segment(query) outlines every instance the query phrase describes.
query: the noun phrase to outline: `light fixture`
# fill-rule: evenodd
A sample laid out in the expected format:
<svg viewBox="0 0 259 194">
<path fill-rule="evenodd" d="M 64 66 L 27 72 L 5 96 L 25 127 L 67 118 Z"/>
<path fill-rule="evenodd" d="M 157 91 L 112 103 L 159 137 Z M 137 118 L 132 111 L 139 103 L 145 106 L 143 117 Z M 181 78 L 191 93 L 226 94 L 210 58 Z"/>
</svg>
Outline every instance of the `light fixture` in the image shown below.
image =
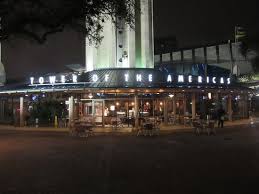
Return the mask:
<svg viewBox="0 0 259 194">
<path fill-rule="evenodd" d="M 174 97 L 174 94 L 169 94 L 169 97 L 172 98 Z"/>
<path fill-rule="evenodd" d="M 160 102 L 161 107 L 163 104 L 163 102 Z"/>
<path fill-rule="evenodd" d="M 116 106 L 119 106 L 121 104 L 118 102 L 116 102 Z"/>
<path fill-rule="evenodd" d="M 87 96 L 91 99 L 93 98 L 93 97 L 92 93 L 91 93 Z"/>
<path fill-rule="evenodd" d="M 133 102 L 130 104 L 133 106 L 136 104 Z"/>
<path fill-rule="evenodd" d="M 111 111 L 115 111 L 115 106 L 113 105 L 111 105 L 110 108 Z"/>
<path fill-rule="evenodd" d="M 208 93 L 208 97 L 211 101 L 212 97 L 212 94 L 210 93 Z"/>
</svg>

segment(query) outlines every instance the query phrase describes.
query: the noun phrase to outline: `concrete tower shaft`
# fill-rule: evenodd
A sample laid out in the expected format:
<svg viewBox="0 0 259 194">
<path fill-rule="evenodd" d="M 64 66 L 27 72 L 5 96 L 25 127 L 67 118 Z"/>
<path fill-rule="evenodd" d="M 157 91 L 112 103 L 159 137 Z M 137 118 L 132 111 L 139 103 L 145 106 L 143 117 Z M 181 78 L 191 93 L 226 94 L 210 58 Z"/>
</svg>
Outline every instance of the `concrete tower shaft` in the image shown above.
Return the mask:
<svg viewBox="0 0 259 194">
<path fill-rule="evenodd" d="M 0 43 L 0 86 L 5 84 L 6 80 L 6 74 L 4 66 L 2 62 L 2 54 L 1 45 L 1 41 Z M 1 28 L 1 17 L 0 19 L 0 30 Z"/>
<path fill-rule="evenodd" d="M 135 19 L 135 29 L 130 28 L 123 19 L 117 18 L 117 27 L 110 21 L 105 22 L 102 36 L 104 37 L 99 47 L 96 48 L 95 46 L 90 44 L 88 40 L 86 40 L 86 71 L 89 71 L 107 68 L 154 68 L 154 46 L 153 23 L 153 0 L 136 0 Z"/>
</svg>

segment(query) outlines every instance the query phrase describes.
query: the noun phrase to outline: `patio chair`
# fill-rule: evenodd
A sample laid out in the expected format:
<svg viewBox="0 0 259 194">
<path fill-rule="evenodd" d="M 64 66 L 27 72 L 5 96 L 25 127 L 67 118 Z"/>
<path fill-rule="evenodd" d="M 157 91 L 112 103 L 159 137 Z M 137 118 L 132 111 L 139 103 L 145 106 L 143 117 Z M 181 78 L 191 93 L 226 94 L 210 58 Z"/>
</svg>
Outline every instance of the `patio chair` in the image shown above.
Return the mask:
<svg viewBox="0 0 259 194">
<path fill-rule="evenodd" d="M 86 137 L 85 129 L 84 128 L 81 124 L 82 123 L 76 123 L 74 126 L 73 132 L 73 136 Z"/>
<path fill-rule="evenodd" d="M 195 121 L 193 121 L 193 123 L 194 131 L 196 135 L 200 135 L 201 129 L 202 131 L 202 126 L 199 122 Z"/>
<path fill-rule="evenodd" d="M 174 116 L 170 116 L 169 119 L 169 124 L 175 125 L 175 117 Z"/>
<path fill-rule="evenodd" d="M 209 136 L 211 132 L 213 132 L 215 136 L 216 134 L 215 122 L 214 121 L 210 121 L 207 128 L 208 130 L 208 134 Z"/>
<path fill-rule="evenodd" d="M 159 135 L 160 129 L 160 124 L 156 123 L 153 127 L 153 132 L 155 135 Z"/>
<path fill-rule="evenodd" d="M 184 118 L 184 126 L 188 126 L 189 125 L 190 127 L 191 123 L 191 118 L 186 116 Z"/>
<path fill-rule="evenodd" d="M 119 118 L 115 117 L 111 119 L 111 122 L 112 130 L 116 130 L 120 128 L 123 128 L 123 123 L 121 119 L 122 118 Z"/>
<path fill-rule="evenodd" d="M 77 132 L 76 128 L 79 126 L 79 121 L 78 120 L 74 120 L 73 122 L 72 120 L 70 127 L 69 128 L 69 132 L 70 136 L 77 136 L 78 135 Z"/>
<path fill-rule="evenodd" d="M 142 135 L 146 135 L 146 133 L 145 129 L 143 125 L 140 125 L 137 129 L 137 136 Z"/>
<path fill-rule="evenodd" d="M 92 123 L 88 123 L 90 122 L 76 120 L 76 121 L 73 122 L 73 125 L 70 130 L 70 135 L 73 136 L 86 137 L 93 136 L 94 132 L 93 134 L 93 127 Z"/>
<path fill-rule="evenodd" d="M 145 135 L 144 133 L 145 137 L 146 135 L 153 136 L 154 132 L 154 124 L 150 123 L 146 123 L 144 126 L 144 131 Z"/>
</svg>

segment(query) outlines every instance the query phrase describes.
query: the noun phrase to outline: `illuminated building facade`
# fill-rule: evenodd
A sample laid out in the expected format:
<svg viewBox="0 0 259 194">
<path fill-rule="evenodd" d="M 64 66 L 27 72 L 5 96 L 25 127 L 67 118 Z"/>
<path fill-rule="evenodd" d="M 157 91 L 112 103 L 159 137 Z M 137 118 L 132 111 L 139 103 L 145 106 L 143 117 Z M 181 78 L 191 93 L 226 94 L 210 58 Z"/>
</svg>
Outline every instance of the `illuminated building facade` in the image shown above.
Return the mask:
<svg viewBox="0 0 259 194">
<path fill-rule="evenodd" d="M 226 120 L 232 120 L 248 118 L 249 106 L 249 100 L 253 91 L 239 85 L 230 75 L 228 69 L 223 71 L 218 66 L 210 71 L 206 64 L 201 64 L 206 70 L 200 71 L 201 67 L 194 68 L 194 64 L 188 65 L 184 63 L 177 66 L 167 66 L 162 63 L 170 60 L 183 62 L 186 57 L 188 62 L 201 60 L 206 63 L 211 51 L 212 55 L 218 56 L 215 63 L 219 61 L 222 49 L 199 49 L 161 55 L 157 56 L 162 65 L 154 66 L 153 18 L 153 0 L 140 0 L 136 2 L 141 9 L 135 13 L 136 19 L 134 31 L 118 18 L 119 29 L 110 21 L 105 22 L 103 32 L 104 38 L 98 48 L 86 41 L 86 54 L 85 71 L 71 72 L 28 77 L 23 83 L 8 84 L 0 88 L 0 122 L 5 122 L 21 126 L 35 124 L 35 119 L 39 120 L 40 126 L 52 126 L 58 122 L 61 127 L 71 127 L 76 120 L 90 123 L 96 128 L 125 128 L 136 129 L 143 127 L 143 123 L 159 123 L 163 126 L 178 125 L 191 125 L 193 120 L 214 120 L 216 112 L 221 105 L 227 113 Z M 5 72 L 1 64 L 0 73 Z M 223 60 L 228 64 L 230 62 Z"/>
</svg>

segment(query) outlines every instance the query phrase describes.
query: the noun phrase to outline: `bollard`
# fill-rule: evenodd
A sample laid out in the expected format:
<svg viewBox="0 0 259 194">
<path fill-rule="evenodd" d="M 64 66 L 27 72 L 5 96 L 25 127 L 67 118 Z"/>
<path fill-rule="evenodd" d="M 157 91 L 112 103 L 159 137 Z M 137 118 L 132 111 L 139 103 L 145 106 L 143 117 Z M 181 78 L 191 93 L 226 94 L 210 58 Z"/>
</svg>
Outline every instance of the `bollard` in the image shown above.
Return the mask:
<svg viewBox="0 0 259 194">
<path fill-rule="evenodd" d="M 58 120 L 57 116 L 55 116 L 54 123 L 54 127 L 57 128 L 58 128 Z"/>
<path fill-rule="evenodd" d="M 36 128 L 40 127 L 39 126 L 39 119 L 37 118 L 36 117 L 35 122 Z"/>
</svg>

